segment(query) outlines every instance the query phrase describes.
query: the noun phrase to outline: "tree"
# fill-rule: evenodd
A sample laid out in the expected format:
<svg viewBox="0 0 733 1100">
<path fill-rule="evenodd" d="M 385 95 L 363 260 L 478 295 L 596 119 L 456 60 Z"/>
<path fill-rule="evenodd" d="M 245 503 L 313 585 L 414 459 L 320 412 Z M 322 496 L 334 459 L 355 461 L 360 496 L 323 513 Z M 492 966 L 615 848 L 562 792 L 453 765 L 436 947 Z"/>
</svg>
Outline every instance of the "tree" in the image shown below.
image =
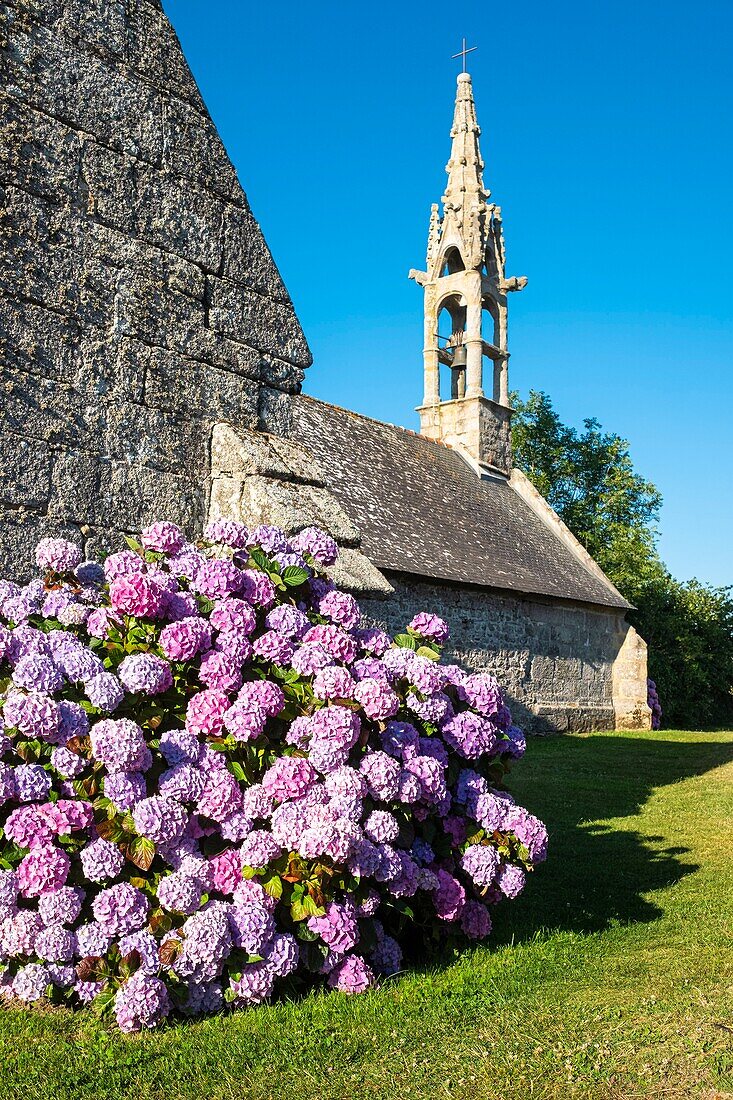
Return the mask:
<svg viewBox="0 0 733 1100">
<path fill-rule="evenodd" d="M 673 579 L 657 551 L 658 521 L 663 498 L 657 488 L 634 470 L 627 441 L 616 434 L 604 432 L 597 418 L 585 419 L 582 433 L 562 423 L 547 393 L 531 391 L 527 401 L 511 397 L 516 412 L 513 424 L 514 459 L 634 608 L 628 617 L 648 643 L 650 676 L 657 682 L 667 723 L 702 725 L 729 722 L 733 715 L 733 588 L 715 588 L 695 580 L 683 583 Z"/>
</svg>

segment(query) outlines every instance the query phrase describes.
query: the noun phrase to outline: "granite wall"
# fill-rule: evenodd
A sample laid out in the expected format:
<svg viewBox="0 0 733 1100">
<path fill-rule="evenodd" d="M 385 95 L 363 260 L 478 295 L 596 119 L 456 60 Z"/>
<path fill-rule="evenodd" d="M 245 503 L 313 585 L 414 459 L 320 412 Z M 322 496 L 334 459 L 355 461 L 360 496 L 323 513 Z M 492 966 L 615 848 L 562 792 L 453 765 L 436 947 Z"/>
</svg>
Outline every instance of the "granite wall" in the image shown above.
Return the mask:
<svg viewBox="0 0 733 1100">
<path fill-rule="evenodd" d="M 451 626 L 452 639 L 448 651 L 449 658 L 468 668 L 493 672 L 507 692 L 516 722 L 529 731 L 539 733 L 617 728 L 613 671 L 629 630 L 623 612 L 571 603 L 493 593 L 479 588 L 435 583 L 384 571 L 395 592 L 386 599 L 360 599 L 366 617 L 393 632 L 403 629 L 416 612 L 427 609 L 442 616 Z"/>
<path fill-rule="evenodd" d="M 288 294 L 158 0 L 13 0 L 0 6 L 0 40 L 4 93 L 0 108 L 0 356 L 3 389 L 0 419 L 0 574 L 28 575 L 31 549 L 42 531 L 85 537 L 90 554 L 157 517 L 173 518 L 192 531 L 205 519 L 211 430 L 218 419 L 242 428 L 288 432 L 289 393 L 298 389 L 311 357 Z"/>
</svg>

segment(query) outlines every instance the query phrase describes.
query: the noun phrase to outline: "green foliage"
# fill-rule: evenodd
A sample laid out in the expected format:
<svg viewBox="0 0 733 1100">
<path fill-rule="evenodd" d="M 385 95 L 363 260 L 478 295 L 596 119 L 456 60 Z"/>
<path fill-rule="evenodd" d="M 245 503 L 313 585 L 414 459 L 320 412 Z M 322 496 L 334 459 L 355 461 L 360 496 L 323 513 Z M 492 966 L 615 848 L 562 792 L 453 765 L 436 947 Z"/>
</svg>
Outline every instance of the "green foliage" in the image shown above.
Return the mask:
<svg viewBox="0 0 733 1100">
<path fill-rule="evenodd" d="M 627 616 L 649 644 L 649 675 L 657 683 L 666 724 L 714 725 L 729 722 L 733 716 L 733 589 L 708 586 L 698 581 L 680 582 L 672 577 L 657 551 L 657 525 L 662 499 L 658 489 L 634 470 L 627 441 L 615 434 L 604 432 L 596 418 L 585 419 L 582 433 L 562 423 L 547 394 L 531 391 L 526 402 L 513 395 L 512 402 L 516 412 L 513 424 L 514 460 L 635 609 Z"/>
</svg>

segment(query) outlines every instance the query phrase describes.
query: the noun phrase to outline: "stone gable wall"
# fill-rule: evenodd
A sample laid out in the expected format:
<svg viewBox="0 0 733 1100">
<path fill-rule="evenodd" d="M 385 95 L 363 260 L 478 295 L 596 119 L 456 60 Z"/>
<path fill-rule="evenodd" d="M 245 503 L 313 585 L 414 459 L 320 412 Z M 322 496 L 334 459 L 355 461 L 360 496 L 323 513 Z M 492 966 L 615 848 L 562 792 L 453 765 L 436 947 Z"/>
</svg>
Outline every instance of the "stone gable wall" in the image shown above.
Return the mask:
<svg viewBox="0 0 733 1100">
<path fill-rule="evenodd" d="M 615 728 L 624 723 L 624 715 L 617 713 L 619 703 L 614 682 L 614 669 L 629 647 L 624 645 L 629 629 L 622 611 L 492 593 L 476 588 L 429 582 L 384 571 L 395 592 L 386 599 L 360 599 L 361 608 L 368 619 L 393 632 L 403 629 L 416 612 L 427 609 L 442 616 L 451 626 L 452 640 L 447 656 L 467 668 L 494 672 L 507 693 L 515 721 L 530 732 L 541 733 Z M 645 696 L 642 708 L 635 699 L 636 720 L 626 717 L 628 728 L 649 728 Z"/>
<path fill-rule="evenodd" d="M 211 430 L 216 421 L 286 433 L 289 426 L 289 393 L 298 390 L 311 357 L 289 297 L 168 22 L 157 0 L 14 0 L 0 6 L 0 38 L 4 93 L 0 108 L 0 358 L 3 385 L 0 440 L 0 573 L 25 577 L 30 570 L 29 554 L 41 531 L 85 535 L 90 554 L 157 517 L 173 518 L 193 532 L 205 517 Z"/>
</svg>

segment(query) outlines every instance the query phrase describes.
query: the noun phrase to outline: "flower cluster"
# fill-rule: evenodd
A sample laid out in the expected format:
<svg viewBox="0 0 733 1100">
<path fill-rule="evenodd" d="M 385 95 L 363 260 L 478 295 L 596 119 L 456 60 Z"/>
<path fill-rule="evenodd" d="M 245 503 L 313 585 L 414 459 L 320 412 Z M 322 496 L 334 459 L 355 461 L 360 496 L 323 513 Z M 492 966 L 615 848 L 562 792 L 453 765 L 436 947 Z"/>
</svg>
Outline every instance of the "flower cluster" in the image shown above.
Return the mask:
<svg viewBox="0 0 733 1100">
<path fill-rule="evenodd" d="M 491 932 L 490 907 L 521 892 L 528 872 L 546 856 L 547 835 L 543 823 L 514 801 L 503 785 L 510 764 L 526 748 L 494 678 L 439 661 L 449 628 L 438 616 L 420 613 L 396 639 L 361 623 L 358 604 L 322 574 L 338 553 L 331 536 L 311 527 L 289 540 L 278 528 L 217 520 L 194 546 L 172 522 L 155 523 L 99 567 L 64 539 L 43 539 L 36 554 L 42 577 L 24 587 L 0 580 L 0 985 L 26 1003 L 45 997 L 112 1010 L 122 1031 L 154 1027 L 173 1011 L 194 1015 L 261 1003 L 285 980 L 296 986 L 319 980 L 344 993 L 359 993 L 401 968 L 403 947 L 422 950 L 449 937 L 480 940 Z"/>
<path fill-rule="evenodd" d="M 662 710 L 656 684 L 652 679 L 647 679 L 647 703 L 651 710 L 651 726 L 652 730 L 658 730 L 661 728 Z"/>
</svg>

